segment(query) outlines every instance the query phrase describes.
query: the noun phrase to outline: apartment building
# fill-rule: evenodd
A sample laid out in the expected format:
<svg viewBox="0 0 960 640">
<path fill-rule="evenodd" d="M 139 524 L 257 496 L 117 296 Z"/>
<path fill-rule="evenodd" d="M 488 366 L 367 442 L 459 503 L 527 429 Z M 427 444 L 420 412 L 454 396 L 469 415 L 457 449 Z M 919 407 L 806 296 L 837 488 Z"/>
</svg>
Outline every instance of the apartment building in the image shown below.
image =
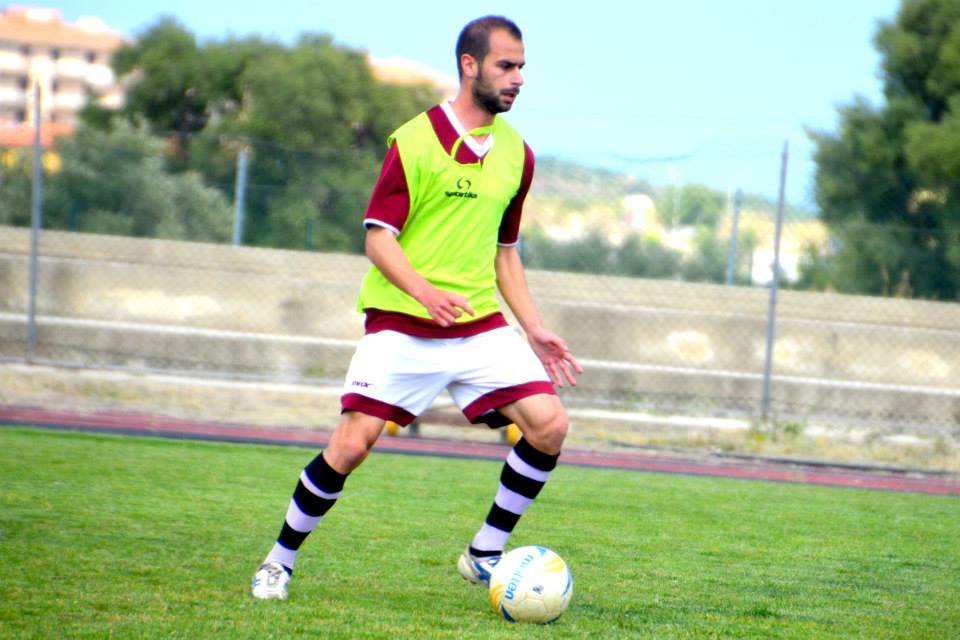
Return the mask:
<svg viewBox="0 0 960 640">
<path fill-rule="evenodd" d="M 119 107 L 124 96 L 110 65 L 111 54 L 124 43 L 124 38 L 94 18 L 82 18 L 73 23 L 65 22 L 58 11 L 52 9 L 14 6 L 5 8 L 0 13 L 0 147 L 32 145 L 34 133 L 34 86 L 40 87 L 41 129 L 44 146 L 48 146 L 56 135 L 71 132 L 76 123 L 77 113 L 91 100 L 97 100 L 105 106 Z"/>
</svg>

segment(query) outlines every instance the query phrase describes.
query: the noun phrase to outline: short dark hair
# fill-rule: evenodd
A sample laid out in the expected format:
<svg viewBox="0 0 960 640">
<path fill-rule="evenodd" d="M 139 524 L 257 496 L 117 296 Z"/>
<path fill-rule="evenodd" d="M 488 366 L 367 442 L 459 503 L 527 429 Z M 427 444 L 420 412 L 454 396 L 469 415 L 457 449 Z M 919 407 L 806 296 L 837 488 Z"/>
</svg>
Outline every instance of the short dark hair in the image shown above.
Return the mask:
<svg viewBox="0 0 960 640">
<path fill-rule="evenodd" d="M 463 72 L 460 60 L 463 54 L 469 54 L 481 63 L 489 51 L 489 43 L 490 33 L 497 29 L 505 30 L 516 39 L 522 41 L 522 34 L 519 28 L 514 22 L 503 16 L 495 15 L 488 15 L 469 22 L 461 31 L 457 41 L 456 52 L 458 75 L 462 79 Z"/>
</svg>

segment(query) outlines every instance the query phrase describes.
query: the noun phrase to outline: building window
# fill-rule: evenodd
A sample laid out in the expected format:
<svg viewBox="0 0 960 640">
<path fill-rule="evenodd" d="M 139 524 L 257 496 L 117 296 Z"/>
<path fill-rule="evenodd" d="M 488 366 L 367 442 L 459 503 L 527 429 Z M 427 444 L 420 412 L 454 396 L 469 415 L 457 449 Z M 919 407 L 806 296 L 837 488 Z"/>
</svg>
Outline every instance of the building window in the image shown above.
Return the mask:
<svg viewBox="0 0 960 640">
<path fill-rule="evenodd" d="M 24 109 L 18 109 L 15 113 L 15 122 L 20 123 L 26 122 L 26 113 Z"/>
<path fill-rule="evenodd" d="M 28 86 L 28 80 L 27 76 L 19 76 L 17 80 L 17 84 L 18 88 L 22 90 L 26 90 Z"/>
<path fill-rule="evenodd" d="M 20 51 L 22 55 L 27 56 L 31 55 L 31 47 L 28 45 L 24 45 L 20 47 Z"/>
<path fill-rule="evenodd" d="M 55 47 L 52 49 L 50 49 L 50 59 L 53 60 L 59 60 L 60 58 L 60 50 Z"/>
<path fill-rule="evenodd" d="M 51 82 L 51 89 L 52 93 L 57 93 L 59 88 L 59 81 L 56 77 Z"/>
<path fill-rule="evenodd" d="M 85 58 L 87 62 L 87 63 L 92 64 L 95 62 L 96 58 L 96 53 L 93 51 L 87 51 Z"/>
</svg>

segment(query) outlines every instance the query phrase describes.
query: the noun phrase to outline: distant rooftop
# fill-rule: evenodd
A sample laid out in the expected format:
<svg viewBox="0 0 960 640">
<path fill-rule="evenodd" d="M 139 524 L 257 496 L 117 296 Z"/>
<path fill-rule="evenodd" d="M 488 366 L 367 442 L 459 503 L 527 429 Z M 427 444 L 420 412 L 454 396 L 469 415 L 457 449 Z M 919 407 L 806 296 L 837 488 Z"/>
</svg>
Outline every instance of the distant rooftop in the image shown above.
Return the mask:
<svg viewBox="0 0 960 640">
<path fill-rule="evenodd" d="M 65 22 L 57 9 L 19 6 L 7 6 L 0 13 L 0 40 L 22 44 L 61 47 L 73 47 L 96 50 L 113 50 L 125 43 L 125 38 L 120 34 L 108 28 L 99 18 L 89 17 L 81 17 L 74 23 Z"/>
<path fill-rule="evenodd" d="M 453 76 L 445 74 L 419 62 L 397 57 L 385 58 L 377 58 L 371 56 L 369 60 L 377 80 L 399 84 L 427 84 L 438 88 L 445 98 L 453 98 L 458 91 L 459 81 Z"/>
</svg>

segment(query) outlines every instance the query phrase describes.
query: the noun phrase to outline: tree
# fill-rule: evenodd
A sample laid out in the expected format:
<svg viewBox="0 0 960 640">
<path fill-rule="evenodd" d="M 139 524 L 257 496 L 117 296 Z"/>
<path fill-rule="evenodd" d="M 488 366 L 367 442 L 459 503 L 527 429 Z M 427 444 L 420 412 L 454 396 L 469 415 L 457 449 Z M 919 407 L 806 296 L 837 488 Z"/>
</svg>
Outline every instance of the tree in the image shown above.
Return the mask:
<svg viewBox="0 0 960 640">
<path fill-rule="evenodd" d="M 724 214 L 726 205 L 726 197 L 723 192 L 698 184 L 692 184 L 681 187 L 667 186 L 660 198 L 659 207 L 663 221 L 670 226 L 696 226 L 715 227 Z"/>
<path fill-rule="evenodd" d="M 267 246 L 306 247 L 361 252 L 363 239 L 359 223 L 386 147 L 386 138 L 395 127 L 438 99 L 434 90 L 424 86 L 402 87 L 377 82 L 364 53 L 335 45 L 329 36 L 307 35 L 290 49 L 278 50 L 249 63 L 241 79 L 245 98 L 243 109 L 235 121 L 226 120 L 216 130 L 251 140 L 252 150 L 249 231 L 250 242 Z"/>
<path fill-rule="evenodd" d="M 822 217 L 839 241 L 839 248 L 833 255 L 806 260 L 818 270 L 810 279 L 840 291 L 890 295 L 905 295 L 956 300 L 960 294 L 960 55 L 960 3 L 956 0 L 904 0 L 895 21 L 881 25 L 874 42 L 882 55 L 885 104 L 873 107 L 861 98 L 841 110 L 839 131 L 835 134 L 810 132 L 816 146 L 816 198 Z"/>
<path fill-rule="evenodd" d="M 134 79 L 127 93 L 124 110 L 128 116 L 141 117 L 153 127 L 155 131 L 185 135 L 203 129 L 209 118 L 208 106 L 211 99 L 210 79 L 206 73 L 201 50 L 192 34 L 172 17 L 163 17 L 155 25 L 140 35 L 134 43 L 120 48 L 113 56 L 112 65 L 118 76 L 130 76 Z"/>
<path fill-rule="evenodd" d="M 612 264 L 615 258 L 615 250 L 601 233 L 595 229 L 581 238 L 565 241 L 553 240 L 537 228 L 524 234 L 522 251 L 525 264 L 530 268 L 564 271 L 606 274 L 611 273 L 613 269 Z"/>
<path fill-rule="evenodd" d="M 551 239 L 540 228 L 534 227 L 524 232 L 521 252 L 524 263 L 528 268 L 608 275 L 618 275 L 658 279 L 679 278 L 682 271 L 687 269 L 679 253 L 668 248 L 655 239 L 632 234 L 619 246 L 615 246 L 598 230 L 593 230 L 579 238 L 565 241 Z M 712 238 L 711 234 L 704 232 L 703 237 Z M 693 263 L 700 259 L 695 257 Z M 695 279 L 711 279 L 701 277 Z"/>
<path fill-rule="evenodd" d="M 173 17 L 164 17 L 138 37 L 136 41 L 119 49 L 113 56 L 113 67 L 118 76 L 124 77 L 129 86 L 122 113 L 130 123 L 147 125 L 153 133 L 173 139 L 176 143 L 171 149 L 169 163 L 171 170 L 180 171 L 196 167 L 189 155 L 197 134 L 206 131 L 209 125 L 236 118 L 242 108 L 245 89 L 242 78 L 248 64 L 262 56 L 284 49 L 281 45 L 254 37 L 216 42 L 200 45 L 192 34 Z M 85 108 L 81 116 L 86 123 L 104 130 L 109 129 L 114 114 L 96 104 Z"/>
<path fill-rule="evenodd" d="M 711 229 L 699 228 L 695 240 L 695 249 L 692 255 L 683 265 L 681 272 L 684 281 L 697 282 L 709 282 L 722 283 L 725 278 L 727 254 L 727 244 L 718 239 Z"/>
<path fill-rule="evenodd" d="M 81 126 L 74 136 L 57 139 L 57 151 L 61 158 L 61 169 L 47 176 L 44 218 L 46 227 L 144 237 L 205 241 L 226 241 L 232 229 L 232 209 L 220 192 L 206 186 L 195 172 L 173 174 L 167 170 L 164 141 L 126 123 L 118 121 L 109 132 Z"/>
<path fill-rule="evenodd" d="M 377 82 L 364 52 L 335 44 L 329 35 L 307 34 L 292 46 L 252 38 L 198 44 L 194 36 L 172 18 L 164 18 L 141 35 L 136 43 L 119 51 L 114 62 L 116 72 L 133 82 L 124 113 L 131 122 L 143 122 L 154 132 L 175 139 L 167 165 L 175 171 L 195 171 L 229 198 L 233 196 L 238 153 L 247 151 L 249 163 L 244 242 L 262 246 L 361 251 L 363 236 L 359 221 L 374 183 L 388 133 L 439 98 L 435 89 L 427 86 L 399 86 Z M 103 114 L 92 110 L 85 115 L 105 129 Z"/>
<path fill-rule="evenodd" d="M 615 269 L 617 273 L 630 276 L 665 279 L 676 277 L 680 270 L 681 258 L 680 254 L 666 247 L 655 239 L 642 237 L 638 234 L 632 234 L 625 241 L 617 253 Z"/>
<path fill-rule="evenodd" d="M 27 226 L 31 225 L 32 171 L 32 152 L 12 149 L 0 150 L 0 224 L 6 225 Z"/>
<path fill-rule="evenodd" d="M 251 243 L 270 246 L 305 247 L 357 252 L 362 249 L 363 236 L 359 223 L 377 173 L 389 131 L 436 99 L 434 94 L 402 87 L 387 87 L 376 81 L 364 53 L 335 45 L 329 36 L 307 35 L 289 49 L 278 50 L 252 61 L 241 78 L 245 99 L 243 110 L 235 122 L 225 121 L 220 130 L 252 140 L 252 148 L 249 234 Z"/>
</svg>

